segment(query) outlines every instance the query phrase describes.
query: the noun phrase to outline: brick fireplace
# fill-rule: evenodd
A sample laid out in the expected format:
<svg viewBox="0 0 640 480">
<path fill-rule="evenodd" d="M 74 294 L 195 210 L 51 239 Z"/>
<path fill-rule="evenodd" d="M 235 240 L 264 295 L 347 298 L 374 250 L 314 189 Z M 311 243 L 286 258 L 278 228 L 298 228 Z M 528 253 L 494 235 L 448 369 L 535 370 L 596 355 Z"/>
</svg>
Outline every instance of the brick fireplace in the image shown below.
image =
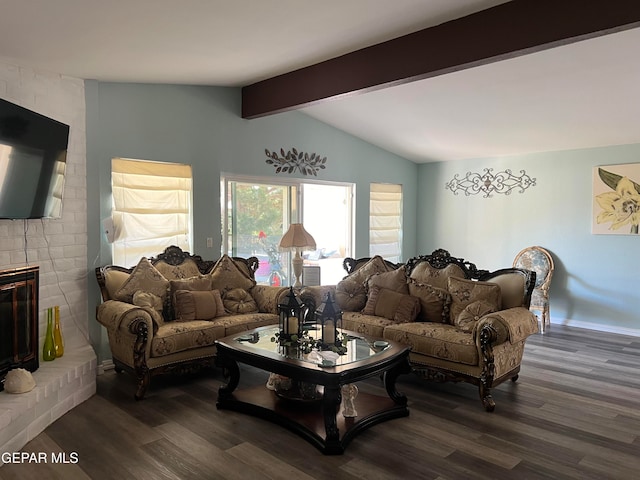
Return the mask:
<svg viewBox="0 0 640 480">
<path fill-rule="evenodd" d="M 0 59 L 0 98 L 4 99 L 57 120 L 70 126 L 66 177 L 64 189 L 62 218 L 37 220 L 0 220 L 0 270 L 39 266 L 39 304 L 36 314 L 38 324 L 37 353 L 40 357 L 38 368 L 33 374 L 37 386 L 30 392 L 21 394 L 0 393 L 0 452 L 16 452 L 63 414 L 93 395 L 96 387 L 97 359 L 90 341 L 90 322 L 95 322 L 88 306 L 88 284 L 93 267 L 88 265 L 86 167 L 85 85 L 83 80 L 12 64 Z M 46 309 L 56 305 L 60 306 L 60 315 L 65 344 L 64 356 L 45 363 L 41 357 L 44 335 L 46 331 Z"/>
</svg>

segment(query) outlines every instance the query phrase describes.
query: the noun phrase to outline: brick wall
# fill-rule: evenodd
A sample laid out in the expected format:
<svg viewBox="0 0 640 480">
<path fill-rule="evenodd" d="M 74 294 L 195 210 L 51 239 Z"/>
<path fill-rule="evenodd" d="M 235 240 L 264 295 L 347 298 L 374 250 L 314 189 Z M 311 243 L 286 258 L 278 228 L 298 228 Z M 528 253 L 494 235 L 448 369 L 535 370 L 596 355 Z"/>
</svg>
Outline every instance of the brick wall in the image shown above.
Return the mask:
<svg viewBox="0 0 640 480">
<path fill-rule="evenodd" d="M 87 281 L 86 163 L 85 100 L 83 80 L 15 65 L 0 59 L 0 97 L 6 100 L 62 122 L 70 126 L 70 135 L 63 200 L 62 219 L 26 220 L 0 220 L 0 270 L 27 265 L 38 265 L 40 269 L 40 346 L 46 330 L 46 317 L 44 313 L 49 306 L 59 305 L 62 327 L 66 347 L 71 348 L 74 344 L 88 345 Z"/>
</svg>

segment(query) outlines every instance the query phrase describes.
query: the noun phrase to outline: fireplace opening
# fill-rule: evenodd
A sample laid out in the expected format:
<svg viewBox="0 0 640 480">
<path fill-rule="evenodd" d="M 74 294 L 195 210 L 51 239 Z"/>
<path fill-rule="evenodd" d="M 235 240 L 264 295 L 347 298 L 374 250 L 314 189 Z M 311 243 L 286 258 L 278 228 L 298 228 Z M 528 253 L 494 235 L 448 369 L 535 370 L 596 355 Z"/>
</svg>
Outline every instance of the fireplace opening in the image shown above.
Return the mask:
<svg viewBox="0 0 640 480">
<path fill-rule="evenodd" d="M 39 290 L 39 266 L 30 266 L 1 271 L 0 273 L 0 390 L 4 390 L 4 383 L 7 372 L 15 368 L 23 368 L 33 373 L 39 366 L 38 332 Z"/>
</svg>

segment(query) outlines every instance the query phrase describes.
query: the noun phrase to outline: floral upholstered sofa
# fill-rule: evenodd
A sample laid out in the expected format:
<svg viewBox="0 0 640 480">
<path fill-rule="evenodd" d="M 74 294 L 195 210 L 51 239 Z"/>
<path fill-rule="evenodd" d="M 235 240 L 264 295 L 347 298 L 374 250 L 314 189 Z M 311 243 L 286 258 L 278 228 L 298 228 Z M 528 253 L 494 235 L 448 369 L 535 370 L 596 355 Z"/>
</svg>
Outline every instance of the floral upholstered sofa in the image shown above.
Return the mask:
<svg viewBox="0 0 640 480">
<path fill-rule="evenodd" d="M 257 285 L 254 276 L 259 262 L 254 256 L 246 259 L 224 255 L 217 261 L 206 261 L 175 246 L 171 246 L 155 258 L 143 258 L 133 269 L 110 265 L 96 268 L 96 274 L 103 301 L 97 308 L 96 318 L 106 329 L 116 371 L 126 370 L 135 374 L 137 381 L 136 399 L 143 399 L 152 376 L 164 373 L 188 371 L 205 366 L 213 366 L 216 352 L 215 340 L 242 331 L 278 323 L 278 305 L 288 288 Z"/>
<path fill-rule="evenodd" d="M 451 256 L 447 251 L 440 249 L 431 254 L 412 258 L 405 265 L 396 265 L 377 257 L 356 260 L 348 258 L 344 263 L 348 275 L 335 286 L 306 287 L 302 293 L 302 299 L 312 312 L 330 290 L 343 312 L 342 328 L 371 336 L 399 342 L 411 346 L 410 360 L 414 372 L 429 380 L 442 381 L 465 381 L 478 386 L 481 400 L 487 411 L 493 411 L 496 405 L 489 390 L 508 379 L 517 380 L 526 338 L 538 330 L 537 317 L 528 310 L 535 281 L 535 273 L 525 269 L 507 268 L 492 272 L 477 269 L 473 263 Z"/>
</svg>

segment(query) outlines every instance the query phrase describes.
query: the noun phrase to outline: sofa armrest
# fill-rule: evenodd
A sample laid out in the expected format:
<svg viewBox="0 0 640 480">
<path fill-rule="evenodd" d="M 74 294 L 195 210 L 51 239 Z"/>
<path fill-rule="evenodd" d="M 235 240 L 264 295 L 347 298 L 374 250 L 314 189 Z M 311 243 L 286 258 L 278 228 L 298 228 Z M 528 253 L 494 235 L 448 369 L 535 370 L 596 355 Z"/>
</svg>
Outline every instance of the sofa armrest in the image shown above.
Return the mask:
<svg viewBox="0 0 640 480">
<path fill-rule="evenodd" d="M 251 294 L 258 306 L 259 312 L 264 313 L 278 314 L 278 305 L 289 290 L 288 287 L 281 287 L 265 285 L 255 285 L 251 290 Z"/>
<path fill-rule="evenodd" d="M 148 307 L 140 307 L 124 302 L 113 300 L 109 300 L 98 305 L 96 316 L 97 321 L 111 331 L 115 331 L 119 330 L 130 334 L 136 335 L 138 331 L 140 322 L 146 323 L 147 331 L 155 333 L 160 325 L 163 323 L 161 315 Z"/>
<path fill-rule="evenodd" d="M 536 316 L 526 308 L 520 306 L 493 313 L 488 314 L 482 317 L 474 330 L 477 343 L 483 330 L 487 331 L 487 327 L 491 327 L 495 332 L 495 339 L 489 342 L 495 345 L 503 343 L 508 340 L 512 344 L 522 341 L 531 335 L 538 332 L 538 324 Z"/>
</svg>

